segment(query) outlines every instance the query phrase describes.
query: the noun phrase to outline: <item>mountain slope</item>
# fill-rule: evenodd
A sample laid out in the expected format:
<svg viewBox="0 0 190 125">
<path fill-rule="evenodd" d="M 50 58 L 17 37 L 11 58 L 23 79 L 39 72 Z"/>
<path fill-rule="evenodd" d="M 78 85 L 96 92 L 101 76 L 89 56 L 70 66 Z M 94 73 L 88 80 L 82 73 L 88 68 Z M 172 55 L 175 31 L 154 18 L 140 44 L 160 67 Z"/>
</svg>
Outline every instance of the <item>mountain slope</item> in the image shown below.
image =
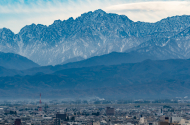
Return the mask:
<svg viewBox="0 0 190 125">
<path fill-rule="evenodd" d="M 22 70 L 31 68 L 35 67 L 39 67 L 39 65 L 30 60 L 25 57 L 21 56 L 17 54 L 10 53 L 6 53 L 0 52 L 0 66 L 4 67 L 8 69 L 13 69 Z"/>
<path fill-rule="evenodd" d="M 48 26 L 37 24 L 28 25 L 22 28 L 18 34 L 14 34 L 11 30 L 5 28 L 1 30 L 0 35 L 0 52 L 7 52 L 16 53 L 26 57 L 39 64 L 44 66 L 47 65 L 52 65 L 61 64 L 65 61 L 69 62 L 78 57 L 86 59 L 92 57 L 111 53 L 112 52 L 128 52 L 135 51 L 139 52 L 143 51 L 149 55 L 156 55 L 156 58 L 162 59 L 179 58 L 185 59 L 190 58 L 188 46 L 181 47 L 189 43 L 189 34 L 186 34 L 186 36 L 180 36 L 180 39 L 176 37 L 190 26 L 190 16 L 186 15 L 180 16 L 169 17 L 155 23 L 134 22 L 127 17 L 128 16 L 107 13 L 102 10 L 98 10 L 82 14 L 81 16 L 75 19 L 71 18 L 63 21 L 59 20 L 54 21 L 52 25 Z M 151 42 L 159 43 L 161 45 L 155 45 Z M 152 50 L 149 46 L 155 46 Z M 171 41 L 172 44 L 167 43 L 167 41 Z M 166 41 L 163 39 L 169 39 Z M 166 56 L 162 56 L 165 54 L 166 52 Z M 175 44 L 173 44 L 173 40 Z"/>
<path fill-rule="evenodd" d="M 76 62 L 69 63 L 61 65 L 51 66 L 46 66 L 34 68 L 29 69 L 21 71 L 23 72 L 23 75 L 35 75 L 33 74 L 39 73 L 50 74 L 60 70 L 74 68 L 80 68 L 85 67 L 98 66 L 103 65 L 107 66 L 112 65 L 116 65 L 124 63 L 133 63 L 140 62 L 147 59 L 151 59 L 150 58 L 155 60 L 158 59 L 153 56 L 150 56 L 146 54 L 137 53 L 137 52 L 124 53 L 112 52 L 113 53 L 102 55 L 103 56 L 98 56 L 92 57 L 88 59 Z"/>
<path fill-rule="evenodd" d="M 190 38 L 190 27 L 187 28 L 181 32 L 178 33 L 172 37 L 168 38 L 153 38 L 143 43 L 138 46 L 126 51 L 126 52 L 133 51 L 140 53 L 145 54 L 145 53 L 149 55 L 154 56 L 159 59 L 179 59 L 177 58 L 188 59 L 190 56 L 190 42 L 189 44 Z"/>
<path fill-rule="evenodd" d="M 157 61 L 148 60 L 138 63 L 130 63 L 118 65 L 108 66 L 99 66 L 80 68 L 66 69 L 58 71 L 52 74 L 47 74 L 39 73 L 32 76 L 24 76 L 4 77 L 0 77 L 0 86 L 2 90 L 12 91 L 16 89 L 20 89 L 31 93 L 42 92 L 47 93 L 50 97 L 57 96 L 64 96 L 66 97 L 73 96 L 77 97 L 81 95 L 88 97 L 89 96 L 95 96 L 108 97 L 113 94 L 115 98 L 122 98 L 126 97 L 126 94 L 129 94 L 130 98 L 133 97 L 145 98 L 162 97 L 167 97 L 184 96 L 185 94 L 189 94 L 190 86 L 189 87 L 190 77 L 190 60 L 167 60 Z"/>
<path fill-rule="evenodd" d="M 22 75 L 22 72 L 18 70 L 12 69 L 7 69 L 3 67 L 0 66 L 0 77 L 13 76 L 18 75 Z"/>
</svg>

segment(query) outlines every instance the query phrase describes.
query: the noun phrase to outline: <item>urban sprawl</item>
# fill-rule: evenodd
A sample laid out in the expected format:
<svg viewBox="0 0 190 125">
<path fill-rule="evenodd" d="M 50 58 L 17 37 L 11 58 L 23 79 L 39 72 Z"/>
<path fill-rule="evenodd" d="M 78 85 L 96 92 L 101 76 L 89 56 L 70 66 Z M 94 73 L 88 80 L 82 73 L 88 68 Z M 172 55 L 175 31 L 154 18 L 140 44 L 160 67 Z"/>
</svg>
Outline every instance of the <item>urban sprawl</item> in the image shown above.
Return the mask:
<svg viewBox="0 0 190 125">
<path fill-rule="evenodd" d="M 121 100 L 113 101 L 93 99 L 89 101 L 82 100 L 72 101 L 65 101 L 53 100 L 44 102 L 38 101 L 16 101 L 12 102 L 6 101 L 2 101 L 0 105 L 0 125 L 190 125 L 190 102 L 182 100 L 168 100 L 146 101 L 142 100 L 130 101 L 125 101 Z"/>
</svg>

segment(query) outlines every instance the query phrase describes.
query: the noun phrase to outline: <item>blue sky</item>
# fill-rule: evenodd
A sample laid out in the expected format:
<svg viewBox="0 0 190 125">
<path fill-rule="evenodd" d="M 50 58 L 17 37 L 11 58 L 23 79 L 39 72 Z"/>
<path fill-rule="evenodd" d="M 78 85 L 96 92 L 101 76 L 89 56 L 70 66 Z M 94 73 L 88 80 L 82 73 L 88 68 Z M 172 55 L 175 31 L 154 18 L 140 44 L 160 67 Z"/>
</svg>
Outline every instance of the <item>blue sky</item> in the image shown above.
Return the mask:
<svg viewBox="0 0 190 125">
<path fill-rule="evenodd" d="M 13 32 L 18 33 L 23 26 L 33 24 L 31 23 L 49 25 L 53 23 L 53 21 L 59 19 L 64 20 L 70 17 L 74 17 L 75 18 L 79 16 L 84 12 L 93 11 L 97 9 L 102 9 L 107 12 L 114 13 L 122 14 L 127 16 L 134 21 L 156 22 L 161 19 L 169 16 L 182 15 L 187 14 L 185 15 L 190 15 L 190 0 L 161 0 L 160 1 L 156 0 L 0 0 L 0 28 L 6 27 L 12 30 Z"/>
</svg>

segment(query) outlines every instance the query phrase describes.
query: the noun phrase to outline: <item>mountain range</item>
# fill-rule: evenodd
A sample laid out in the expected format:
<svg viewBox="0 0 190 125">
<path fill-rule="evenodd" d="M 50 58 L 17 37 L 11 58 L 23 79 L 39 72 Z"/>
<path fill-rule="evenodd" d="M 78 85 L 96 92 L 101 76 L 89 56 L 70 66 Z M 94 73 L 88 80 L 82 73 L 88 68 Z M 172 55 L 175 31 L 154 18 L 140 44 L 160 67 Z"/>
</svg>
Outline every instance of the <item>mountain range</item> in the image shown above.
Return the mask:
<svg viewBox="0 0 190 125">
<path fill-rule="evenodd" d="M 47 26 L 39 24 L 28 25 L 22 28 L 18 34 L 15 34 L 10 30 L 6 28 L 0 29 L 0 97 L 30 97 L 36 95 L 35 93 L 42 93 L 48 97 L 73 97 L 78 98 L 98 96 L 104 98 L 114 98 L 118 99 L 123 98 L 133 99 L 144 98 L 172 98 L 178 96 L 186 96 L 190 94 L 190 45 L 190 16 L 186 15 L 170 17 L 161 20 L 155 23 L 137 22 L 130 20 L 127 16 L 107 13 L 102 10 L 95 10 L 97 11 L 85 13 L 75 19 L 71 18 L 63 21 L 57 20 L 51 25 Z"/>
<path fill-rule="evenodd" d="M 51 73 L 39 72 L 33 75 L 18 75 L 12 76 L 0 77 L 0 82 L 1 90 L 0 88 L 1 97 L 31 97 L 36 95 L 36 93 L 43 93 L 46 98 L 54 97 L 67 98 L 71 97 L 75 98 L 96 97 L 108 98 L 117 99 L 136 99 L 143 98 L 147 99 L 158 98 L 172 98 L 182 96 L 188 96 L 190 93 L 190 60 L 178 59 L 171 59 L 169 60 L 146 60 L 142 62 L 136 63 L 126 63 L 115 65 L 104 65 L 85 67 L 81 67 L 69 68 L 62 69 L 57 67 L 51 67 Z M 20 72 L 23 73 L 23 71 Z"/>
<path fill-rule="evenodd" d="M 92 57 L 111 53 L 112 52 L 132 52 L 144 54 L 157 59 L 186 59 L 190 58 L 189 52 L 190 28 L 190 16 L 187 15 L 170 17 L 163 19 L 155 23 L 139 22 L 135 22 L 129 19 L 127 16 L 104 12 L 104 11 L 100 9 L 92 12 L 85 13 L 75 19 L 71 18 L 67 20 L 57 20 L 51 25 L 47 26 L 40 24 L 34 24 L 28 25 L 22 28 L 18 34 L 14 34 L 10 29 L 4 28 L 0 30 L 0 51 L 18 54 L 23 56 L 42 66 L 62 64 L 70 62 L 78 61 Z"/>
<path fill-rule="evenodd" d="M 50 74 L 60 70 L 66 69 L 77 68 L 82 68 L 87 67 L 98 66 L 105 65 L 103 66 L 117 65 L 125 63 L 141 62 L 142 61 L 150 58 L 154 58 L 155 57 L 150 57 L 147 55 L 142 54 L 133 52 L 127 53 L 112 52 L 112 53 L 99 56 L 92 57 L 88 59 L 85 59 L 80 61 L 67 63 L 68 64 L 63 64 L 52 66 L 53 65 L 45 66 L 38 66 L 37 64 L 29 63 L 33 61 L 28 60 L 23 62 L 21 62 L 20 58 L 12 58 L 15 56 L 9 56 L 9 54 L 15 55 L 17 54 L 8 53 L 10 54 L 4 53 L 3 53 L 6 58 L 2 58 L 1 61 L 0 66 L 2 66 L 0 70 L 0 77 L 3 76 L 7 76 L 22 75 L 20 76 L 29 75 L 34 75 L 38 73 Z M 20 57 L 25 58 L 23 57 L 18 55 L 15 57 Z M 8 59 L 9 61 L 9 62 L 7 61 Z M 28 67 L 23 67 L 26 66 Z"/>
</svg>

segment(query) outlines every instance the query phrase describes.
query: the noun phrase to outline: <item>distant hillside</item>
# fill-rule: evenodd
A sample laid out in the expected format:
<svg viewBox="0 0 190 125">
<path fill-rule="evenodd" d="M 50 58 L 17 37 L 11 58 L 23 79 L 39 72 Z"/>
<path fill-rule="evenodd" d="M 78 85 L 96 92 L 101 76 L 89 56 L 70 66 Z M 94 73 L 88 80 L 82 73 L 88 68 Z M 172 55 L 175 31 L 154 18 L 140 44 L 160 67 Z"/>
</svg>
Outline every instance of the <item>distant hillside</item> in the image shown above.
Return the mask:
<svg viewBox="0 0 190 125">
<path fill-rule="evenodd" d="M 50 97 L 83 97 L 96 96 L 108 98 L 111 96 L 114 98 L 158 98 L 182 96 L 190 94 L 190 60 L 178 60 L 164 60 L 160 61 L 156 60 L 154 61 L 150 60 L 146 60 L 142 62 L 138 63 L 129 63 L 117 65 L 105 66 L 98 66 L 78 68 L 65 69 L 54 72 L 56 73 L 48 74 L 38 73 L 34 75 L 30 76 L 24 76 L 4 77 L 0 77 L 0 86 L 2 90 L 7 90 L 7 92 L 10 92 L 9 95 L 17 89 L 23 92 L 30 93 L 37 93 L 41 92 L 45 93 Z M 18 95 L 19 93 L 13 94 Z"/>
<path fill-rule="evenodd" d="M 152 56 L 146 55 L 148 54 L 143 54 L 135 52 L 125 53 L 115 52 L 111 52 L 113 53 L 102 55 L 103 56 L 98 56 L 92 57 L 88 59 L 77 62 L 65 64 L 65 66 L 72 67 L 72 68 L 76 67 L 74 68 L 83 67 L 87 67 L 101 65 L 115 65 L 125 63 L 132 63 L 141 62 L 147 59 L 157 59 Z"/>
<path fill-rule="evenodd" d="M 21 56 L 17 54 L 10 53 L 6 53 L 0 52 L 0 66 L 4 67 L 8 69 L 13 69 L 22 70 L 31 68 L 35 67 L 39 67 L 39 65 L 30 60 L 25 57 Z"/>
<path fill-rule="evenodd" d="M 52 72 L 58 71 L 63 69 L 78 68 L 87 67 L 103 65 L 107 66 L 112 65 L 116 65 L 124 63 L 134 63 L 143 61 L 147 59 L 156 59 L 156 58 L 147 54 L 142 54 L 135 52 L 126 53 L 112 52 L 113 53 L 102 55 L 103 56 L 98 56 L 92 57 L 88 59 L 76 62 L 69 63 L 61 65 L 51 66 L 46 66 L 24 70 L 23 73 L 27 75 L 33 75 L 39 72 L 47 74 L 54 73 Z"/>
<path fill-rule="evenodd" d="M 22 74 L 21 71 L 13 69 L 7 69 L 3 67 L 0 66 L 0 77 L 10 76 L 21 75 Z"/>
</svg>

